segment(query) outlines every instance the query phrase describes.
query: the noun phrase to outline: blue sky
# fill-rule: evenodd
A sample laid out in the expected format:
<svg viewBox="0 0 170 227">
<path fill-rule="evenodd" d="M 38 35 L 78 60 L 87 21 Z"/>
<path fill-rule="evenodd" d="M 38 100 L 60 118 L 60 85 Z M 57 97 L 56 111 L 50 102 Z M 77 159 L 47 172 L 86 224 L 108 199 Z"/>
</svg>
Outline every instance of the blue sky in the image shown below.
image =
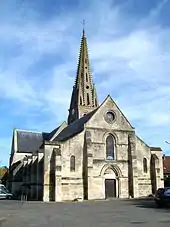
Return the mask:
<svg viewBox="0 0 170 227">
<path fill-rule="evenodd" d="M 47 0 L 8 0 L 0 2 L 0 103 L 1 120 L 0 125 L 0 163 L 7 165 L 10 152 L 13 128 L 41 131 L 51 131 L 67 118 L 69 103 L 73 84 L 75 79 L 80 42 L 82 31 L 82 20 L 86 19 L 86 31 L 93 78 L 96 84 L 100 104 L 106 96 L 110 94 L 136 129 L 137 134 L 151 146 L 161 146 L 167 155 L 170 150 L 170 145 L 165 144 L 165 140 L 170 140 L 170 45 L 170 28 L 168 16 L 170 12 L 170 0 L 109 0 L 105 1 L 99 0 Z"/>
</svg>

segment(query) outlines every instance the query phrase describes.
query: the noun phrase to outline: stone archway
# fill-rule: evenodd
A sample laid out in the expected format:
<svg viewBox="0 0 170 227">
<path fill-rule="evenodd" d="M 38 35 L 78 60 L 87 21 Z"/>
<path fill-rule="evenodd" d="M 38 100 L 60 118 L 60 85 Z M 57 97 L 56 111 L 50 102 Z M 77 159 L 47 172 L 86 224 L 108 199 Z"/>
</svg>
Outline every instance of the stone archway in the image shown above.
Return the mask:
<svg viewBox="0 0 170 227">
<path fill-rule="evenodd" d="M 120 183 L 119 179 L 122 175 L 120 170 L 118 166 L 116 165 L 106 165 L 102 168 L 100 176 L 101 175 L 103 179 L 103 185 L 105 197 L 106 199 L 109 198 L 114 198 L 119 197 L 119 187 L 120 189 L 119 181 Z"/>
<path fill-rule="evenodd" d="M 116 175 L 114 171 L 111 169 L 109 168 L 105 171 L 104 176 L 105 192 L 105 196 L 106 200 L 108 198 L 112 198 L 117 196 L 117 182 Z"/>
</svg>

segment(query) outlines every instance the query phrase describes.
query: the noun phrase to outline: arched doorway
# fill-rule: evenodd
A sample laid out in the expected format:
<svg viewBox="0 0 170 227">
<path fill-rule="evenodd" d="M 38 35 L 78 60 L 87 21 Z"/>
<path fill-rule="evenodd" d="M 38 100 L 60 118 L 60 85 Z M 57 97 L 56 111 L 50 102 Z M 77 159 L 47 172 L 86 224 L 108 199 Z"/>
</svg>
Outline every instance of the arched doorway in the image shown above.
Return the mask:
<svg viewBox="0 0 170 227">
<path fill-rule="evenodd" d="M 108 167 L 104 172 L 104 176 L 103 174 L 104 180 L 105 196 L 106 199 L 110 198 L 114 198 L 118 197 L 119 193 L 118 192 L 118 176 L 116 172 L 112 167 Z"/>
<path fill-rule="evenodd" d="M 102 168 L 100 174 L 103 180 L 103 186 L 102 184 L 103 192 L 103 196 L 105 199 L 108 198 L 115 198 L 113 197 L 119 198 L 121 194 L 121 187 L 120 189 L 121 183 L 121 179 L 123 176 L 120 169 L 117 164 L 105 164 Z"/>
</svg>

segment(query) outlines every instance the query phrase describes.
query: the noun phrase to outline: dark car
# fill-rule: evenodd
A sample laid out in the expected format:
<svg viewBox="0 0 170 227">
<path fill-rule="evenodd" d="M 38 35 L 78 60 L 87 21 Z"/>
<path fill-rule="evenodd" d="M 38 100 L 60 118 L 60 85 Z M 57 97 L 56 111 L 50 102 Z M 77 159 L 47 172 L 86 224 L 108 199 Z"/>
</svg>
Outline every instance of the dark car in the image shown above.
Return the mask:
<svg viewBox="0 0 170 227">
<path fill-rule="evenodd" d="M 155 196 L 155 201 L 158 207 L 163 207 L 161 206 L 169 205 L 170 203 L 170 187 L 166 187 L 164 188 L 159 188 L 156 193 Z"/>
</svg>

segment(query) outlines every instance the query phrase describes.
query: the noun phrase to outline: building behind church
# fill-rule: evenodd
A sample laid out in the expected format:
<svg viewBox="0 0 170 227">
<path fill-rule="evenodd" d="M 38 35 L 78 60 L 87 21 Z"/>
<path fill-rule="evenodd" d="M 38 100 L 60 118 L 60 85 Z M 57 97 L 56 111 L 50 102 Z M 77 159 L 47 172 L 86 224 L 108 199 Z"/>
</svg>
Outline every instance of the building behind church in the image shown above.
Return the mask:
<svg viewBox="0 0 170 227">
<path fill-rule="evenodd" d="M 105 199 L 111 197 L 123 198 L 147 196 L 155 193 L 156 189 L 163 186 L 163 179 L 162 150 L 158 147 L 150 147 L 136 135 L 135 129 L 121 111 L 113 99 L 109 96 L 99 105 L 95 86 L 90 69 L 86 36 L 83 29 L 76 78 L 72 93 L 68 117 L 67 121 L 65 121 L 51 132 L 36 132 L 14 129 L 13 134 L 9 171 L 10 175 L 9 184 L 13 193 L 17 194 L 26 193 L 29 199 L 33 200 L 54 201 L 63 201 L 78 199 Z M 28 190 L 22 189 L 29 184 Z"/>
<path fill-rule="evenodd" d="M 163 159 L 163 165 L 164 179 L 164 186 L 166 187 L 170 187 L 170 156 L 165 156 L 164 154 Z"/>
</svg>

